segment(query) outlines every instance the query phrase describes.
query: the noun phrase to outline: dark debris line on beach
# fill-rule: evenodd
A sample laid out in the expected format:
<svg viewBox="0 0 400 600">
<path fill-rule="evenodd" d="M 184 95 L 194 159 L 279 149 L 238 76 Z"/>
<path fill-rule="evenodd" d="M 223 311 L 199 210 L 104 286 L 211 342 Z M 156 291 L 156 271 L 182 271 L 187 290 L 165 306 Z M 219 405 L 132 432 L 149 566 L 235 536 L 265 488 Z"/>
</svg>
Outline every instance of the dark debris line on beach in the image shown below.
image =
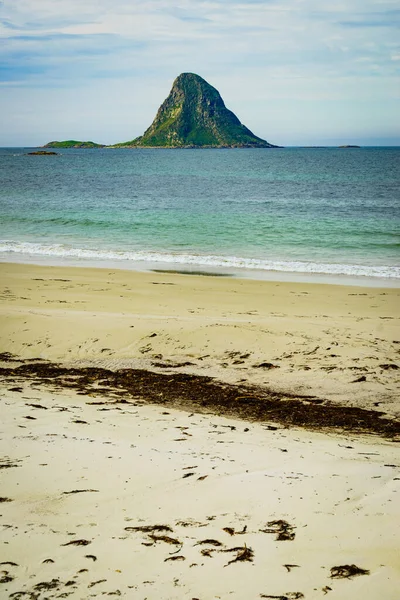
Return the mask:
<svg viewBox="0 0 400 600">
<path fill-rule="evenodd" d="M 373 433 L 389 437 L 393 437 L 400 434 L 400 422 L 383 417 L 384 413 L 355 407 L 346 407 L 311 396 L 304 396 L 274 391 L 255 386 L 233 385 L 218 382 L 209 377 L 186 374 L 169 374 L 137 369 L 122 369 L 115 371 L 102 368 L 89 367 L 85 368 L 68 368 L 49 362 L 20 361 L 26 363 L 16 367 L 0 368 L 0 374 L 11 383 L 21 379 L 33 380 L 38 383 L 76 390 L 80 394 L 94 396 L 112 396 L 114 400 L 106 399 L 105 404 L 143 401 L 154 404 L 200 412 L 205 412 L 252 421 L 275 422 L 287 426 L 296 426 L 311 429 L 332 429 L 355 433 Z"/>
</svg>

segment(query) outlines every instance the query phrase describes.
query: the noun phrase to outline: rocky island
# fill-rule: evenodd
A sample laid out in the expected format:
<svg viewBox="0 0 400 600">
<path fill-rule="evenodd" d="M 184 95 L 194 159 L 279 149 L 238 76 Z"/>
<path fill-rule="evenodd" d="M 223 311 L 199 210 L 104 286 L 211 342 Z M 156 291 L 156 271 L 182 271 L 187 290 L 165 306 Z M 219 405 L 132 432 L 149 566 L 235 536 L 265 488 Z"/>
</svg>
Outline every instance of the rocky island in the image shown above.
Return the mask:
<svg viewBox="0 0 400 600">
<path fill-rule="evenodd" d="M 175 79 L 170 93 L 159 109 L 153 122 L 143 135 L 130 141 L 110 146 L 116 148 L 142 148 L 146 147 L 159 148 L 273 148 L 278 147 L 258 137 L 242 124 L 233 112 L 227 109 L 218 91 L 201 77 L 193 73 L 183 73 Z"/>
<path fill-rule="evenodd" d="M 244 125 L 240 121 L 234 113 L 227 109 L 219 92 L 199 75 L 192 73 L 182 73 L 175 80 L 168 96 L 158 110 L 153 122 L 143 135 L 129 141 L 107 146 L 88 141 L 67 140 L 63 141 L 51 141 L 42 148 L 155 148 L 274 148 L 278 147 L 255 135 Z"/>
<path fill-rule="evenodd" d="M 40 151 L 35 151 L 27 153 L 27 155 L 32 156 L 51 156 L 58 155 L 58 153 L 51 151 L 42 151 L 38 150 Z"/>
</svg>

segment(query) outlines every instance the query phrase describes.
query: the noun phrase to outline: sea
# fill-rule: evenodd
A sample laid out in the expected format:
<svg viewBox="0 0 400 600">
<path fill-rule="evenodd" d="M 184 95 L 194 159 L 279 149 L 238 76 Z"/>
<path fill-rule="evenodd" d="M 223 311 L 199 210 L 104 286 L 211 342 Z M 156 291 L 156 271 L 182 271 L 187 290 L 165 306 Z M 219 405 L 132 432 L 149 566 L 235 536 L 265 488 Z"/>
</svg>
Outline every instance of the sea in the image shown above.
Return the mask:
<svg viewBox="0 0 400 600">
<path fill-rule="evenodd" d="M 56 156 L 31 156 L 28 148 L 0 148 L 0 261 L 60 265 L 75 265 L 140 270 L 164 270 L 267 279 L 400 286 L 400 147 L 362 148 L 194 149 L 61 149 Z"/>
</svg>

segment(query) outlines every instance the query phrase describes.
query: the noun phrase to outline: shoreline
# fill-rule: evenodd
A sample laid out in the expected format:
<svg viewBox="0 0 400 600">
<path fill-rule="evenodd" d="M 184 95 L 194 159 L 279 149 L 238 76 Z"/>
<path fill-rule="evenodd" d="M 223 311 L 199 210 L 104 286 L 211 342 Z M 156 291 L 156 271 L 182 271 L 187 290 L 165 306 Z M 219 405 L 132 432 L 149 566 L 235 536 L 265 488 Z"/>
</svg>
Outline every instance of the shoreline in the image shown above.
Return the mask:
<svg viewBox="0 0 400 600">
<path fill-rule="evenodd" d="M 171 262 L 135 261 L 109 259 L 79 258 L 70 257 L 32 256 L 24 255 L 20 258 L 16 255 L 11 258 L 4 253 L 0 258 L 0 264 L 9 264 L 56 267 L 64 268 L 111 269 L 120 271 L 144 273 L 155 272 L 175 273 L 189 275 L 199 275 L 222 276 L 245 280 L 290 283 L 319 284 L 373 288 L 389 288 L 400 289 L 400 279 L 395 277 L 377 277 L 372 276 L 311 272 L 267 270 L 239 267 L 211 266 Z"/>
</svg>

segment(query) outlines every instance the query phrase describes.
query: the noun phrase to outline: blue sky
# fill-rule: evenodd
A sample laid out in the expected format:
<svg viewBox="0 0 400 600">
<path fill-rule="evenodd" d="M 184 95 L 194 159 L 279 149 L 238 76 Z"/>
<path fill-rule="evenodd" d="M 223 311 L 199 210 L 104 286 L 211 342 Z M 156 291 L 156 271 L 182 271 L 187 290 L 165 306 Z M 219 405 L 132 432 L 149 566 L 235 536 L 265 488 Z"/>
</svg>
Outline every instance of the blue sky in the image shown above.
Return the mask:
<svg viewBox="0 0 400 600">
<path fill-rule="evenodd" d="M 219 90 L 228 108 L 234 111 L 242 122 L 259 136 L 279 145 L 333 145 L 347 143 L 366 145 L 400 145 L 400 34 L 400 6 L 397 0 L 187 0 L 0 0 L 0 146 L 40 145 L 54 139 L 89 139 L 104 143 L 123 141 L 139 136 L 151 123 L 158 107 L 167 95 L 176 76 L 187 71 L 198 73 Z"/>
</svg>

